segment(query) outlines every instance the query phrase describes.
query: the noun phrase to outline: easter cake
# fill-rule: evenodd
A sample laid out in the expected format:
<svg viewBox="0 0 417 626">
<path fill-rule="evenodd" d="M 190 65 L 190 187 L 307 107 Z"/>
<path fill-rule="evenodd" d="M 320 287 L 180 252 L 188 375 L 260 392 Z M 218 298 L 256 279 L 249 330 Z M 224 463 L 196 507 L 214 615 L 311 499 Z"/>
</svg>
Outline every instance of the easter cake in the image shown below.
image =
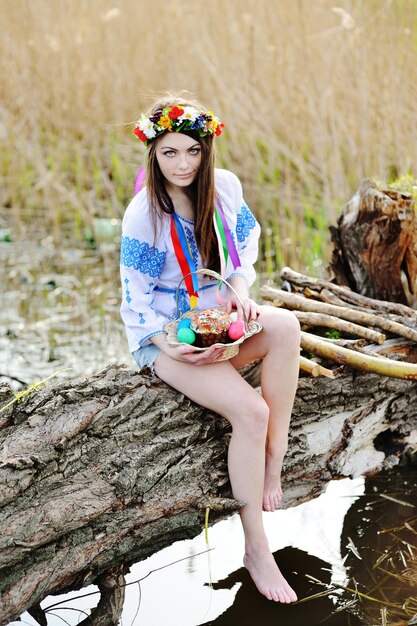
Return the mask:
<svg viewBox="0 0 417 626">
<path fill-rule="evenodd" d="M 229 314 L 225 311 L 214 308 L 210 308 L 199 312 L 192 317 L 190 328 L 196 335 L 195 346 L 208 347 L 216 343 L 226 343 L 229 339 L 228 334 L 228 330 L 231 324 L 231 320 Z"/>
</svg>

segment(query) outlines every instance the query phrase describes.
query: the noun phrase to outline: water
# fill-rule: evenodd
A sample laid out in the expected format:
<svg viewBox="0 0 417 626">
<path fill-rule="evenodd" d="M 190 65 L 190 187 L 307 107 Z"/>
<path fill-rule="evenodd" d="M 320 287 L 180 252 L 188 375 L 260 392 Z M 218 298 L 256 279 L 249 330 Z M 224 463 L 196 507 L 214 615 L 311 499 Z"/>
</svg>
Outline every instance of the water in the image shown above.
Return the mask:
<svg viewBox="0 0 417 626">
<path fill-rule="evenodd" d="M 120 296 L 118 267 L 119 249 L 117 243 L 107 242 L 95 250 L 76 242 L 67 241 L 63 247 L 55 246 L 50 237 L 35 237 L 16 242 L 0 242 L 0 264 L 2 276 L 1 284 L 2 288 L 0 314 L 0 374 L 13 383 L 16 388 L 47 376 L 64 368 L 70 368 L 61 377 L 70 378 L 95 372 L 111 362 L 134 364 L 128 352 L 124 329 L 119 316 Z"/>
<path fill-rule="evenodd" d="M 128 587 L 122 621 L 124 626 L 134 623 L 149 626 L 195 626 L 199 624 L 254 624 L 276 624 L 276 620 L 291 615 L 293 624 L 312 624 L 311 616 L 315 615 L 319 619 L 330 614 L 335 609 L 335 601 L 328 598 L 291 607 L 282 607 L 269 602 L 257 592 L 242 565 L 243 536 L 238 515 L 209 528 L 209 554 L 203 533 L 193 540 L 178 542 L 133 567 L 127 578 Z M 340 540 L 346 511 L 364 491 L 364 480 L 360 478 L 331 483 L 325 493 L 316 499 L 294 508 L 263 515 L 271 549 L 275 552 L 278 561 L 302 598 L 317 592 L 316 586 L 306 578 L 306 573 L 327 582 L 346 584 L 347 574 L 340 551 Z M 50 624 L 58 625 L 60 615 L 75 625 L 81 614 L 67 615 L 69 606 L 86 611 L 97 603 L 97 595 L 63 603 L 53 611 L 57 614 L 50 617 Z M 50 597 L 41 604 L 45 608 L 61 599 Z M 36 624 L 26 613 L 22 618 L 29 623 Z M 87 593 L 95 589 L 91 587 L 73 595 Z M 131 583 L 143 579 L 139 586 Z"/>
<path fill-rule="evenodd" d="M 356 624 L 383 624 L 381 611 L 385 606 L 394 623 L 407 623 L 417 611 L 416 525 L 417 483 L 415 468 L 403 468 L 372 478 L 332 482 L 323 496 L 298 507 L 265 515 L 265 523 L 272 549 L 281 568 L 304 602 L 288 608 L 268 602 L 258 594 L 242 566 L 242 534 L 239 518 L 235 516 L 209 529 L 209 554 L 203 534 L 191 541 L 179 542 L 131 568 L 122 620 L 122 625 L 169 626 L 268 624 L 312 625 L 322 623 L 337 626 Z M 0 375 L 17 389 L 65 368 L 71 368 L 58 375 L 62 378 L 88 375 L 115 361 L 133 366 L 118 313 L 120 298 L 117 242 L 103 242 L 96 251 L 76 241 L 57 248 L 49 238 L 35 236 L 25 241 L 0 243 L 3 291 L 0 312 Z M 99 600 L 95 588 L 85 588 L 70 595 L 78 597 L 48 611 L 48 624 L 77 623 Z M 370 594 L 372 601 L 340 588 L 356 589 L 361 593 Z M 44 599 L 43 608 L 59 602 L 60 597 Z M 36 624 L 27 613 L 21 617 L 27 623 Z M 308 599 L 322 591 L 325 596 Z M 400 607 L 408 599 L 405 609 Z"/>
<path fill-rule="evenodd" d="M 178 542 L 132 567 L 127 577 L 126 597 L 121 624 L 127 626 L 135 624 L 143 626 L 233 626 L 284 625 L 299 626 L 325 624 L 340 626 L 381 624 L 381 608 L 388 607 L 389 624 L 408 624 L 412 617 L 413 608 L 401 610 L 400 606 L 417 604 L 417 541 L 417 469 L 404 467 L 373 477 L 329 482 L 326 492 L 316 499 L 293 508 L 264 515 L 266 529 L 275 557 L 303 602 L 290 606 L 281 606 L 267 601 L 255 589 L 242 565 L 241 556 L 243 538 L 239 518 L 234 516 L 209 528 L 209 547 L 205 542 L 204 532 L 193 540 Z M 96 592 L 96 587 L 92 586 L 70 594 L 46 598 L 42 603 L 43 609 L 54 605 L 48 614 L 48 624 L 55 626 L 62 624 L 62 617 L 73 626 L 98 602 L 98 594 L 82 596 Z M 368 594 L 372 599 L 361 598 L 341 587 Z M 36 626 L 34 621 L 26 612 L 21 618 L 27 623 Z M 312 597 L 320 592 L 326 593 L 321 597 Z"/>
</svg>

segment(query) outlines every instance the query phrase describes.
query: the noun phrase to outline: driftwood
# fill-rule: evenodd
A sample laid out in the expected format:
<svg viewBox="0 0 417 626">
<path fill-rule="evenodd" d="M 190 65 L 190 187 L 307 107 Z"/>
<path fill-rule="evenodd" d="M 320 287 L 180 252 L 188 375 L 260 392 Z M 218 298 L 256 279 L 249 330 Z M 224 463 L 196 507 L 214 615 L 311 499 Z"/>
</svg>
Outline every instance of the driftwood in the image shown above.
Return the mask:
<svg viewBox="0 0 417 626">
<path fill-rule="evenodd" d="M 289 293 L 279 289 L 266 285 L 261 288 L 261 294 L 264 299 L 272 301 L 277 306 L 285 306 L 288 308 L 300 311 L 307 311 L 337 316 L 342 319 L 367 326 L 379 328 L 387 332 L 410 339 L 417 342 L 417 330 L 396 322 L 392 321 L 381 315 L 377 315 L 371 313 L 353 310 L 348 307 L 344 307 L 311 300 L 297 294 Z"/>
<path fill-rule="evenodd" d="M 349 288 L 326 280 L 308 276 L 294 271 L 290 268 L 286 267 L 281 270 L 280 275 L 283 281 L 288 281 L 293 285 L 302 289 L 309 288 L 320 292 L 325 291 L 329 291 L 338 297 L 338 302 L 343 301 L 352 305 L 356 305 L 376 312 L 391 313 L 411 318 L 417 322 L 417 312 L 408 306 L 389 301 L 380 300 L 357 293 Z"/>
<path fill-rule="evenodd" d="M 88 379 L 63 383 L 40 390 L 6 409 L 7 425 L 0 430 L 0 530 L 0 624 L 6 624 L 32 605 L 36 608 L 45 595 L 88 585 L 119 565 L 124 572 L 134 562 L 177 540 L 194 536 L 201 531 L 206 507 L 210 507 L 210 523 L 235 511 L 242 505 L 232 499 L 227 477 L 226 452 L 230 429 L 226 421 L 197 406 L 152 376 L 122 368 L 111 367 Z M 417 419 L 414 409 L 417 393 L 416 384 L 341 369 L 333 381 L 326 378 L 300 378 L 284 473 L 285 493 L 284 506 L 291 506 L 317 495 L 330 479 L 376 471 L 397 462 L 399 454 L 412 449 L 416 439 Z M 245 374 L 256 385 L 259 381 L 259 367 L 254 367 Z M 10 394 L 3 388 L 3 404 Z"/>
<path fill-rule="evenodd" d="M 201 531 L 206 507 L 210 507 L 210 522 L 236 511 L 241 504 L 232 499 L 227 478 L 226 451 L 230 429 L 226 421 L 193 404 L 154 377 L 122 368 L 111 367 L 91 379 L 63 383 L 37 392 L 8 408 L 7 425 L 1 431 L 0 482 L 1 486 L 0 531 L 0 624 L 6 624 L 30 606 L 36 606 L 45 595 L 87 585 L 118 565 L 125 571 L 130 565 L 178 539 L 194 536 Z M 291 506 L 317 495 L 330 479 L 376 471 L 397 462 L 398 454 L 412 450 L 416 439 L 417 417 L 414 410 L 417 388 L 410 381 L 400 381 L 341 369 L 334 378 L 300 378 L 284 475 L 286 490 L 285 506 Z M 257 384 L 260 370 L 256 367 L 246 374 Z M 9 397 L 3 390 L 3 401 Z"/>
<path fill-rule="evenodd" d="M 315 313 L 313 312 L 305 313 L 294 311 L 294 313 L 301 324 L 308 327 L 321 327 L 333 329 L 352 335 L 358 336 L 378 344 L 382 344 L 386 338 L 384 334 L 351 322 L 340 319 L 332 315 L 328 315 L 321 313 Z"/>
<path fill-rule="evenodd" d="M 303 330 L 312 329 L 319 332 L 329 328 L 346 336 L 336 341 L 331 341 L 334 337 L 325 336 L 321 338 L 312 333 L 303 333 L 301 344 L 303 350 L 330 361 L 366 371 L 377 373 L 381 375 L 413 380 L 417 380 L 417 366 L 409 356 L 414 352 L 417 339 L 417 313 L 412 309 L 404 304 L 383 302 L 379 300 L 351 292 L 349 288 L 341 287 L 323 279 L 312 278 L 294 271 L 290 268 L 285 268 L 280 272 L 284 282 L 282 289 L 269 285 L 264 285 L 260 292 L 263 298 L 278 307 L 284 307 L 293 311 L 300 323 Z M 374 344 L 385 346 L 387 335 L 391 335 L 408 340 L 409 348 L 404 350 L 404 341 L 389 342 L 389 350 L 381 350 L 376 354 Z M 306 371 L 314 372 L 313 364 Z M 378 328 L 383 329 L 384 333 L 374 330 Z M 365 346 L 364 339 L 371 343 Z M 351 337 L 355 335 L 357 339 L 352 341 Z"/>
<path fill-rule="evenodd" d="M 417 222 L 412 194 L 388 189 L 378 189 L 376 184 L 369 180 L 365 180 L 357 192 L 343 210 L 336 227 L 330 228 L 334 247 L 331 265 L 336 283 L 349 286 L 356 292 L 378 299 L 413 305 L 417 296 Z"/>
<path fill-rule="evenodd" d="M 300 370 L 308 373 L 314 377 L 320 376 L 325 376 L 329 378 L 334 378 L 334 374 L 332 370 L 324 367 L 316 362 L 309 359 L 301 355 L 300 358 Z"/>
</svg>

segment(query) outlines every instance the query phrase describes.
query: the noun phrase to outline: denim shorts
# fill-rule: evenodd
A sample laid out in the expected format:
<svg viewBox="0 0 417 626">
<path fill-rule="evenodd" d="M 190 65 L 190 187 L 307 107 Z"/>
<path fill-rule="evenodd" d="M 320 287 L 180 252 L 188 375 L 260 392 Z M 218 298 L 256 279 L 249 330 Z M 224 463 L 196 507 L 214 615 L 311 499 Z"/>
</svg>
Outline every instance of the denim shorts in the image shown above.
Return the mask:
<svg viewBox="0 0 417 626">
<path fill-rule="evenodd" d="M 153 366 L 157 357 L 158 357 L 161 351 L 158 347 L 152 344 L 150 344 L 136 350 L 132 355 L 140 369 L 147 367 L 153 372 Z"/>
</svg>

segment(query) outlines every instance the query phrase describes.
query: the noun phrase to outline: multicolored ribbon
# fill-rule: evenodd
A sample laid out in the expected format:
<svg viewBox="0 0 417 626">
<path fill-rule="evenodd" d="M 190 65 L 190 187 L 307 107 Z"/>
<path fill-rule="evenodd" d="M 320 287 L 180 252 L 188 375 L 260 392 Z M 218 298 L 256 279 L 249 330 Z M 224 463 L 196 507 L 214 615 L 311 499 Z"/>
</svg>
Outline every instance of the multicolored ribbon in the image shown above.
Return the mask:
<svg viewBox="0 0 417 626">
<path fill-rule="evenodd" d="M 190 309 L 196 308 L 198 303 L 198 280 L 195 273 L 197 269 L 193 260 L 188 240 L 186 236 L 182 225 L 175 211 L 171 216 L 171 238 L 173 243 L 174 251 L 182 272 L 187 290 L 190 297 Z M 229 258 L 231 259 L 234 270 L 241 266 L 241 262 L 219 198 L 217 195 L 213 218 L 214 226 L 218 242 L 220 260 L 221 276 L 224 277 Z M 145 177 L 145 169 L 142 165 L 138 171 L 135 182 L 134 192 L 135 196 L 142 188 Z M 221 297 L 218 290 L 216 296 L 221 305 Z"/>
<path fill-rule="evenodd" d="M 186 236 L 182 225 L 175 211 L 171 216 L 171 238 L 173 243 L 174 251 L 181 269 L 181 270 L 190 299 L 190 308 L 193 309 L 197 307 L 198 301 L 198 280 L 195 273 L 197 269 L 193 260 L 187 237 Z"/>
<path fill-rule="evenodd" d="M 235 269 L 241 266 L 241 262 L 229 227 L 219 198 L 217 196 L 216 201 L 216 205 L 214 215 L 214 226 L 218 241 L 221 266 L 221 275 L 224 276 L 229 256 Z"/>
</svg>

